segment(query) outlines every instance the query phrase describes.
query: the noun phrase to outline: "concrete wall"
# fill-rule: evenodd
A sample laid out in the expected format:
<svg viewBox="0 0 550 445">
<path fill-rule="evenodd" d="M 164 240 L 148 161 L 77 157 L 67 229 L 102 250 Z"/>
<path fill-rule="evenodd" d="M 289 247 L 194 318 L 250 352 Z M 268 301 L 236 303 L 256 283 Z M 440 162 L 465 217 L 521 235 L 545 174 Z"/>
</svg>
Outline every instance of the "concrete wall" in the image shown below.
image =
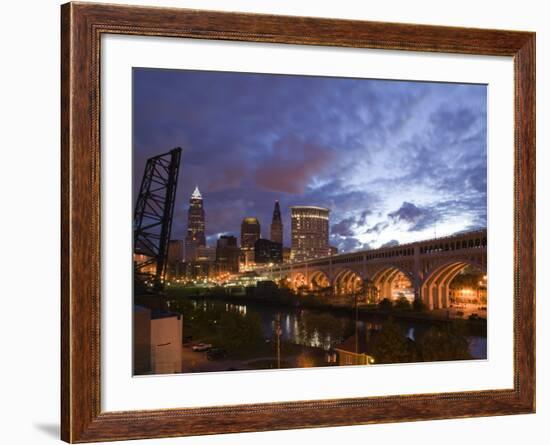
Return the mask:
<svg viewBox="0 0 550 445">
<path fill-rule="evenodd" d="M 150 345 L 152 368 L 152 373 L 157 374 L 165 374 L 181 372 L 182 360 L 182 317 L 174 315 L 160 318 L 153 318 L 151 321 L 151 341 Z"/>
</svg>

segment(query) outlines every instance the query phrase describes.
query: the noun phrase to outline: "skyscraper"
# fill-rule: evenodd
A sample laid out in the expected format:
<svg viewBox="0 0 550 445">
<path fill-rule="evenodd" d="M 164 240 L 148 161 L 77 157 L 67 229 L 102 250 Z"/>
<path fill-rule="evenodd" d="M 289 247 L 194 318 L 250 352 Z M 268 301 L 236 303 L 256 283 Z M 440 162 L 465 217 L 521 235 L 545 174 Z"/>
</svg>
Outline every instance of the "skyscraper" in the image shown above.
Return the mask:
<svg viewBox="0 0 550 445">
<path fill-rule="evenodd" d="M 246 266 L 247 266 L 254 262 L 254 250 L 256 241 L 260 238 L 261 231 L 260 224 L 257 218 L 253 217 L 248 217 L 243 219 L 241 226 L 241 261 Z"/>
<path fill-rule="evenodd" d="M 275 203 L 272 220 L 271 227 L 271 241 L 278 243 L 282 245 L 283 243 L 283 226 L 281 217 L 281 213 L 279 203 L 279 201 L 275 201 Z"/>
<path fill-rule="evenodd" d="M 182 269 L 182 262 L 184 258 L 184 244 L 183 240 L 170 240 L 168 245 L 167 260 L 167 277 L 171 279 L 172 278 L 177 278 L 180 276 Z"/>
<path fill-rule="evenodd" d="M 320 207 L 310 206 L 291 206 L 291 259 L 294 261 L 301 261 L 313 258 L 324 257 L 330 255 L 329 236 L 329 209 Z"/>
<path fill-rule="evenodd" d="M 239 272 L 239 260 L 240 252 L 237 243 L 236 237 L 229 235 L 224 235 L 219 237 L 216 248 L 216 262 L 218 270 L 218 273 L 229 273 L 231 274 Z"/>
<path fill-rule="evenodd" d="M 197 185 L 190 198 L 188 217 L 187 234 L 185 240 L 185 261 L 194 261 L 196 258 L 196 248 L 200 246 L 205 246 L 205 215 L 202 196 Z"/>
<path fill-rule="evenodd" d="M 283 262 L 283 255 L 282 244 L 270 240 L 261 238 L 255 242 L 255 252 L 254 259 L 256 264 L 260 264 L 273 263 L 275 264 Z"/>
</svg>

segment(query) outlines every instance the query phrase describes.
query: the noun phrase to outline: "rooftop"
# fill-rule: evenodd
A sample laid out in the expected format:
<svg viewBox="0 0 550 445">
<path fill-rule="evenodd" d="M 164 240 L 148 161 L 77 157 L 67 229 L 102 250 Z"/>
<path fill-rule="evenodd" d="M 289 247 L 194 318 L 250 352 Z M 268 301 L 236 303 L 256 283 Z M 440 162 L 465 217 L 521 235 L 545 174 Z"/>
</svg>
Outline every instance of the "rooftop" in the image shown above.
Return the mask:
<svg viewBox="0 0 550 445">
<path fill-rule="evenodd" d="M 198 186 L 197 184 L 191 196 L 192 199 L 202 199 L 202 196 L 199 190 Z"/>
<path fill-rule="evenodd" d="M 305 209 L 318 210 L 323 211 L 330 212 L 330 209 L 322 207 L 316 206 L 307 206 L 297 205 L 295 206 L 290 206 L 291 209 Z"/>
<path fill-rule="evenodd" d="M 244 222 L 251 224 L 259 224 L 259 222 L 257 218 L 255 217 L 247 217 L 243 219 L 243 223 Z"/>
<path fill-rule="evenodd" d="M 372 351 L 373 347 L 373 342 L 374 338 L 377 334 L 377 331 L 369 331 L 368 339 L 366 335 L 359 335 L 358 341 L 356 345 L 356 336 L 355 334 L 348 338 L 340 344 L 335 346 L 333 349 L 352 353 L 364 354 L 368 354 Z"/>
<path fill-rule="evenodd" d="M 181 315 L 175 312 L 168 311 L 156 309 L 154 309 L 151 313 L 151 319 L 161 319 L 163 318 L 178 317 L 178 319 Z"/>
</svg>

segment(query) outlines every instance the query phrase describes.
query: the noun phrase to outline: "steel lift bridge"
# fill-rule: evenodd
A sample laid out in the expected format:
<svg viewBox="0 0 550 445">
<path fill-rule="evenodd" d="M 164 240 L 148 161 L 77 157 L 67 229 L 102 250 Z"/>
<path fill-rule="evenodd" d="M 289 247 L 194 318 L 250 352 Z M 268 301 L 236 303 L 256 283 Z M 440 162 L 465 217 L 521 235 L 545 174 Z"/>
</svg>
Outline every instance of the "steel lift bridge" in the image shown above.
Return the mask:
<svg viewBox="0 0 550 445">
<path fill-rule="evenodd" d="M 134 252 L 134 293 L 152 292 L 163 292 L 167 263 L 168 247 L 171 234 L 171 230 L 180 162 L 182 149 L 178 147 L 166 153 L 149 158 L 146 164 L 134 212 L 134 238 L 133 242 Z"/>
</svg>

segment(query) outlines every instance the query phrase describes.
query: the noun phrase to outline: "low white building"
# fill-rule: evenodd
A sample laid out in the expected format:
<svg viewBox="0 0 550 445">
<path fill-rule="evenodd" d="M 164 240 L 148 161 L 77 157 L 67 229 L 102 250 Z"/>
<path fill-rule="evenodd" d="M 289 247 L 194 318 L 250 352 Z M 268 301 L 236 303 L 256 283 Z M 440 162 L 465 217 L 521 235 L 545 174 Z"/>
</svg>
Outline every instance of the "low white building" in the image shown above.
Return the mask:
<svg viewBox="0 0 550 445">
<path fill-rule="evenodd" d="M 135 305 L 134 312 L 134 374 L 168 374 L 181 372 L 182 366 L 182 315 L 166 311 L 151 310 Z"/>
<path fill-rule="evenodd" d="M 162 374 L 177 373 L 181 372 L 182 366 L 182 315 L 169 312 L 161 312 L 153 311 L 151 315 L 151 365 L 153 374 Z"/>
</svg>

